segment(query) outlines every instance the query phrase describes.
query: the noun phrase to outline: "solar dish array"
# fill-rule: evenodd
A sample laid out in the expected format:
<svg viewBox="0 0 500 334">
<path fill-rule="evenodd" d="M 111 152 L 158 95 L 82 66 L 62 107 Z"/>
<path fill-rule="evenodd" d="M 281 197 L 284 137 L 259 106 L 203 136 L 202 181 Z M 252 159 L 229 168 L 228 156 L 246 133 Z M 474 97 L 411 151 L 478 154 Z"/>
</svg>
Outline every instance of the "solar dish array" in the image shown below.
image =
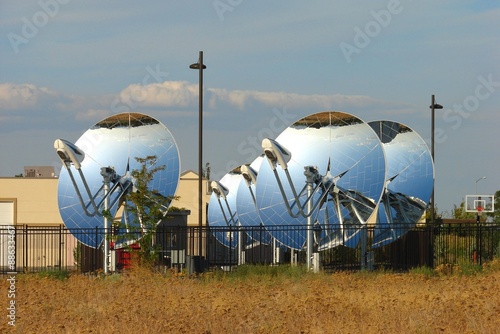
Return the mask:
<svg viewBox="0 0 500 334">
<path fill-rule="evenodd" d="M 263 240 L 267 243 L 273 239 L 282 245 L 294 249 L 304 249 L 307 239 L 305 227 L 308 223 L 314 225 L 316 245 L 320 251 L 342 245 L 355 248 L 360 241 L 362 229 L 372 220 L 376 225 L 372 247 L 382 246 L 399 238 L 418 222 L 427 206 L 433 186 L 434 175 L 432 159 L 423 140 L 408 127 L 398 123 L 386 121 L 367 123 L 347 112 L 327 111 L 309 115 L 295 122 L 274 139 L 264 139 L 263 144 L 264 153 L 249 164 L 231 171 L 217 183 L 226 190 L 224 197 L 217 190 L 211 196 L 208 212 L 209 226 L 237 226 L 241 228 L 263 226 L 268 230 L 255 235 L 255 229 L 248 229 L 250 240 Z M 227 246 L 234 247 L 238 244 L 233 235 L 216 235 L 216 239 Z M 272 153 L 277 151 L 284 153 L 279 159 Z"/>
<path fill-rule="evenodd" d="M 149 156 L 156 156 L 156 165 L 166 168 L 157 172 L 149 186 L 166 197 L 175 195 L 180 175 L 179 156 L 177 146 L 173 137 L 167 128 L 157 120 L 147 115 L 136 113 L 123 113 L 111 116 L 97 123 L 83 134 L 75 143 L 76 149 L 84 153 L 84 158 L 78 173 L 73 164 L 61 169 L 58 185 L 58 203 L 61 216 L 66 226 L 75 236 L 81 242 L 91 247 L 99 247 L 103 237 L 103 233 L 81 233 L 81 229 L 103 228 L 102 203 L 104 198 L 103 185 L 103 177 L 100 172 L 103 167 L 109 167 L 114 173 L 108 200 L 112 205 L 109 209 L 112 216 L 121 215 L 126 224 L 133 224 L 133 216 L 123 212 L 123 200 L 128 191 L 133 191 L 134 181 L 129 173 L 134 170 L 138 170 L 142 167 L 134 158 L 145 158 Z M 93 200 L 97 207 L 91 204 L 92 196 L 96 196 Z"/>
<path fill-rule="evenodd" d="M 274 139 L 263 139 L 263 153 L 250 163 L 237 168 L 227 174 L 219 181 L 212 181 L 212 193 L 208 208 L 208 221 L 217 240 L 226 246 L 233 248 L 243 241 L 241 231 L 246 231 L 245 242 L 247 246 L 275 242 L 293 249 L 304 249 L 307 239 L 305 227 L 308 223 L 314 226 L 315 242 L 319 251 L 342 245 L 356 248 L 361 238 L 361 231 L 370 222 L 376 224 L 371 247 L 380 247 L 398 239 L 414 226 L 424 213 L 433 188 L 434 170 L 432 159 L 425 143 L 419 135 L 407 126 L 396 122 L 384 121 L 365 122 L 353 115 L 344 112 L 328 111 L 309 115 L 295 122 Z M 75 144 L 59 140 L 54 144 L 63 162 L 65 155 L 58 151 L 62 147 L 68 148 L 83 160 L 76 164 L 66 164 L 60 174 L 58 188 L 58 202 L 61 216 L 67 228 L 74 233 L 78 240 L 91 247 L 98 247 L 102 242 L 102 233 L 80 233 L 82 229 L 103 228 L 102 205 L 104 198 L 102 169 L 112 170 L 111 189 L 108 196 L 110 214 L 114 217 L 120 215 L 125 225 L 133 224 L 133 215 L 123 211 L 125 195 L 134 189 L 130 171 L 141 168 L 135 157 L 156 156 L 156 164 L 166 167 L 156 173 L 150 186 L 166 197 L 175 195 L 179 178 L 179 156 L 177 146 L 169 130 L 153 117 L 137 113 L 124 113 L 111 116 L 97 123 L 82 135 Z M 227 231 L 228 225 L 236 229 Z"/>
</svg>

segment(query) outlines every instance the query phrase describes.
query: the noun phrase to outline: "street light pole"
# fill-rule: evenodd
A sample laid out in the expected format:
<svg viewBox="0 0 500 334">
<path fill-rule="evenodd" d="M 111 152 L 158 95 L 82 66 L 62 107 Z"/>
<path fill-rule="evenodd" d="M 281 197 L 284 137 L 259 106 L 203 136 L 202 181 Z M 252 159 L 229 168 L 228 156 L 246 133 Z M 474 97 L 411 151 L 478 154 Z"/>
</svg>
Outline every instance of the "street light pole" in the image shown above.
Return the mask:
<svg viewBox="0 0 500 334">
<path fill-rule="evenodd" d="M 475 195 L 479 194 L 478 193 L 477 188 L 477 184 L 480 180 L 485 179 L 486 179 L 486 176 L 484 176 L 476 180 L 475 185 Z"/>
<path fill-rule="evenodd" d="M 435 103 L 435 95 L 432 95 L 431 100 L 431 104 L 430 109 L 431 107 L 431 154 L 434 165 L 434 169 L 435 167 L 434 144 L 435 122 L 435 109 L 443 109 L 443 106 L 439 104 Z M 435 198 L 435 186 L 434 184 L 431 199 L 431 224 L 434 224 Z M 435 184 L 435 179 L 434 182 Z"/>
<path fill-rule="evenodd" d="M 199 237 L 198 254 L 201 258 L 202 254 L 202 242 L 203 208 L 202 178 L 203 170 L 202 162 L 203 142 L 202 138 L 203 130 L 203 70 L 207 68 L 203 63 L 203 51 L 200 51 L 198 63 L 191 64 L 189 67 L 191 69 L 199 69 L 199 140 L 198 147 L 199 145 L 198 164 L 198 191 L 199 199 L 198 203 L 199 207 L 198 214 L 199 224 Z"/>
</svg>

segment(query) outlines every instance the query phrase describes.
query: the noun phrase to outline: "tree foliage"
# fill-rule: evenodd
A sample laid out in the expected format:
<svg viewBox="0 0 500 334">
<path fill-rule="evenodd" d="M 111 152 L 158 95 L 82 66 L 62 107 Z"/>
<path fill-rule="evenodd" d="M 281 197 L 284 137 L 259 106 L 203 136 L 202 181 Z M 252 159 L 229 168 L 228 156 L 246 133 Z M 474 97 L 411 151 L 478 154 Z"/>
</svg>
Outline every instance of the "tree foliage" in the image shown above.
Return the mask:
<svg viewBox="0 0 500 334">
<path fill-rule="evenodd" d="M 163 219 L 172 200 L 177 199 L 173 196 L 164 197 L 157 189 L 151 189 L 150 184 L 156 173 L 165 169 L 164 165 L 156 166 L 157 156 L 147 156 L 144 158 L 135 158 L 140 165 L 140 168 L 131 172 L 131 175 L 134 180 L 135 190 L 126 195 L 126 209 L 134 215 L 134 220 L 132 224 L 135 227 L 132 233 L 135 238 L 139 237 L 137 242 L 140 246 L 139 253 L 139 257 L 142 263 L 148 265 L 153 265 L 157 259 L 158 249 L 155 243 L 156 228 L 159 222 Z"/>
<path fill-rule="evenodd" d="M 465 203 L 466 202 L 461 202 L 460 206 L 454 205 L 454 208 L 452 213 L 452 217 L 455 219 L 470 219 L 472 220 L 476 218 L 475 214 L 472 212 L 466 212 Z"/>
<path fill-rule="evenodd" d="M 426 221 L 431 221 L 432 215 L 432 210 L 430 206 L 430 204 L 425 213 L 424 213 Z M 434 220 L 437 221 L 441 219 L 442 214 L 439 214 L 439 209 L 437 205 L 434 208 Z"/>
<path fill-rule="evenodd" d="M 494 222 L 499 223 L 500 223 L 500 190 L 498 190 L 495 192 L 494 199 L 494 211 L 490 213 L 486 213 L 486 216 Z"/>
</svg>

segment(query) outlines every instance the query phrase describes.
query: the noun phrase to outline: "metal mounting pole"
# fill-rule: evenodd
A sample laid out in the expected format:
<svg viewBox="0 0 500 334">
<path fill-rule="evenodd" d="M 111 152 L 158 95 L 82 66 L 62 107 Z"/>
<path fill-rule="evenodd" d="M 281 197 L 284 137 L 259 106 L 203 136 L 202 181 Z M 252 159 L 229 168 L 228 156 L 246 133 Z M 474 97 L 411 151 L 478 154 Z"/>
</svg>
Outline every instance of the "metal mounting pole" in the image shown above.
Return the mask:
<svg viewBox="0 0 500 334">
<path fill-rule="evenodd" d="M 109 274 L 109 252 L 110 254 L 109 245 L 109 241 L 107 240 L 109 227 L 108 211 L 109 209 L 109 199 L 108 195 L 110 187 L 111 177 L 112 173 L 111 168 L 107 167 L 101 167 L 101 175 L 103 176 L 104 190 L 104 210 L 105 212 L 103 216 L 104 218 L 104 230 L 103 247 L 104 251 L 103 266 L 104 274 Z"/>
<path fill-rule="evenodd" d="M 238 265 L 242 265 L 245 264 L 245 251 L 244 253 L 245 246 L 244 237 L 245 239 L 245 234 L 241 225 L 239 225 L 238 228 L 238 246 L 237 244 L 238 252 Z"/>
<path fill-rule="evenodd" d="M 312 269 L 313 243 L 313 232 L 312 219 L 312 215 L 307 216 L 307 269 L 310 270 Z M 308 182 L 307 187 L 308 198 L 311 194 L 312 190 L 312 183 Z M 312 205 L 311 201 L 308 201 L 307 206 L 308 213 L 309 212 L 311 211 Z"/>
<path fill-rule="evenodd" d="M 360 260 L 361 258 L 360 266 L 361 270 L 365 270 L 367 266 L 367 228 L 366 224 L 363 224 L 361 228 L 360 247 Z"/>
<path fill-rule="evenodd" d="M 313 233 L 312 214 L 310 214 L 312 209 L 312 200 L 307 200 L 307 214 L 308 212 L 307 221 L 307 229 L 306 248 L 307 246 L 306 253 L 306 265 L 308 271 L 312 269 L 313 245 L 314 240 L 313 239 Z M 312 193 L 314 178 L 315 174 L 311 171 L 311 166 L 304 167 L 305 171 L 304 173 L 306 177 L 307 191 L 307 195 L 309 199 Z"/>
</svg>

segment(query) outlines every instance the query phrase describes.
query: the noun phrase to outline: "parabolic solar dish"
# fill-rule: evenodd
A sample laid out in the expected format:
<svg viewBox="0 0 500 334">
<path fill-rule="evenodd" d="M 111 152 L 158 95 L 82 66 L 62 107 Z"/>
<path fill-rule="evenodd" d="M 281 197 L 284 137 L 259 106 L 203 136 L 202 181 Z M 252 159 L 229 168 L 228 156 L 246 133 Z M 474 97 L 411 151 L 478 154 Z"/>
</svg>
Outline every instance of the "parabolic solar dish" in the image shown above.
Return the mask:
<svg viewBox="0 0 500 334">
<path fill-rule="evenodd" d="M 240 224 L 244 227 L 251 227 L 246 230 L 249 238 L 255 242 L 262 244 L 269 244 L 271 240 L 271 235 L 267 231 L 261 219 L 256 205 L 255 190 L 257 176 L 264 158 L 263 156 L 258 156 L 250 165 L 243 167 L 242 165 L 241 169 L 245 168 L 247 170 L 242 170 L 243 182 L 240 182 L 237 190 L 236 205 Z M 245 173 L 248 175 L 245 181 Z"/>
<path fill-rule="evenodd" d="M 359 232 L 374 211 L 381 197 L 385 179 L 385 158 L 381 142 L 370 126 L 355 116 L 342 112 L 328 111 L 309 115 L 299 120 L 283 131 L 276 139 L 277 147 L 287 149 L 291 154 L 291 158 L 287 165 L 288 176 L 278 162 L 274 172 L 271 164 L 264 160 L 259 171 L 256 187 L 256 197 L 261 219 L 275 238 L 285 246 L 296 249 L 301 249 L 305 246 L 306 236 L 303 226 L 307 224 L 307 219 L 300 211 L 301 206 L 304 213 L 309 213 L 315 228 L 316 241 L 319 250 L 326 249 L 340 245 L 355 247 L 359 240 Z M 311 191 L 311 207 L 307 207 L 307 192 L 303 191 L 306 183 L 305 166 L 313 166 L 307 170 L 314 174 L 314 191 Z M 295 200 L 294 192 L 299 196 L 299 202 Z M 277 179 L 281 180 L 282 192 Z"/>
<path fill-rule="evenodd" d="M 59 155 L 64 160 L 65 154 L 58 151 L 63 147 L 83 152 L 80 171 L 76 169 L 74 164 L 68 165 L 70 172 L 63 166 L 59 177 L 58 188 L 58 203 L 61 216 L 66 226 L 80 242 L 91 247 L 98 248 L 103 239 L 102 229 L 98 234 L 92 229 L 105 227 L 102 215 L 102 203 L 104 198 L 102 168 L 108 167 L 114 173 L 109 192 L 110 214 L 114 217 L 120 209 L 120 205 L 125 194 L 129 191 L 133 191 L 133 181 L 129 173 L 134 170 L 140 170 L 141 166 L 134 158 L 145 158 L 149 156 L 156 156 L 156 166 L 166 167 L 156 173 L 149 187 L 159 191 L 161 195 L 167 197 L 175 195 L 180 175 L 179 156 L 177 146 L 173 137 L 166 127 L 157 120 L 147 115 L 136 113 L 123 113 L 111 116 L 99 122 L 88 130 L 72 145 L 62 140 L 57 140 L 55 145 Z M 128 214 L 123 214 L 122 219 L 128 218 Z M 133 224 L 129 219 L 125 224 Z M 91 199 L 95 195 L 93 205 Z"/>
<path fill-rule="evenodd" d="M 240 225 L 236 208 L 236 198 L 238 186 L 243 179 L 240 173 L 234 170 L 225 175 L 220 181 L 212 181 L 212 193 L 209 202 L 207 215 L 207 219 L 214 235 L 219 242 L 227 247 L 234 248 L 238 245 L 238 229 Z M 234 227 L 234 232 L 227 229 L 227 227 Z"/>
<path fill-rule="evenodd" d="M 379 205 L 372 247 L 379 247 L 394 241 L 402 236 L 417 224 L 426 210 L 433 189 L 434 177 L 434 169 L 431 155 L 424 140 L 412 129 L 400 123 L 388 121 L 374 121 L 369 123 L 379 137 L 383 144 L 386 156 L 387 172 L 386 188 Z"/>
</svg>

